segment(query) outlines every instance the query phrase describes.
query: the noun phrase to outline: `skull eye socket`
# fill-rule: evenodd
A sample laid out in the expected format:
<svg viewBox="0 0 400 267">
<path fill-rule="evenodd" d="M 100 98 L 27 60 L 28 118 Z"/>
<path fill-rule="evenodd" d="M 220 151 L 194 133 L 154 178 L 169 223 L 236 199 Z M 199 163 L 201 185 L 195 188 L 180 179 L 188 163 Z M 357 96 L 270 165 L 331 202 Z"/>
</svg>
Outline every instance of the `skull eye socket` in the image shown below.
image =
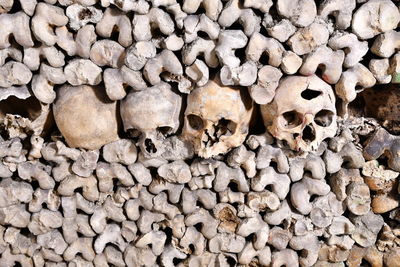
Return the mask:
<svg viewBox="0 0 400 267">
<path fill-rule="evenodd" d="M 130 138 L 138 138 L 141 134 L 142 133 L 138 130 L 134 128 L 129 128 L 131 129 L 127 129 L 127 136 Z"/>
<path fill-rule="evenodd" d="M 294 110 L 283 113 L 282 116 L 281 125 L 286 128 L 289 129 L 299 126 L 302 123 L 301 114 L 300 114 Z"/>
<path fill-rule="evenodd" d="M 333 121 L 334 114 L 332 111 L 323 109 L 316 114 L 314 120 L 316 124 L 322 127 L 327 127 L 331 125 Z"/>
<path fill-rule="evenodd" d="M 234 134 L 236 130 L 237 125 L 235 122 L 223 118 L 219 120 L 217 126 L 216 124 L 217 134 L 220 136 L 225 135 L 229 136 Z"/>
<path fill-rule="evenodd" d="M 156 131 L 160 133 L 164 136 L 167 136 L 171 134 L 173 129 L 171 129 L 173 128 L 168 126 L 164 126 L 162 127 L 157 127 Z"/>
<path fill-rule="evenodd" d="M 191 114 L 187 116 L 187 119 L 190 127 L 195 130 L 198 131 L 204 128 L 204 126 L 203 119 L 197 115 Z"/>
</svg>

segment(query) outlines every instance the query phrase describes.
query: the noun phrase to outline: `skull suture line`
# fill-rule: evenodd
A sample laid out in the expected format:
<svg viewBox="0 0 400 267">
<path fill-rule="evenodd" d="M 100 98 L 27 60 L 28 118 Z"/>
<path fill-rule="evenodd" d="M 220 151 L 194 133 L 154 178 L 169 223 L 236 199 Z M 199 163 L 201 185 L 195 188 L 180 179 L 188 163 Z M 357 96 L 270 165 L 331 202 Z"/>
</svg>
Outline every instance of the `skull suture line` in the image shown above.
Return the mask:
<svg viewBox="0 0 400 267">
<path fill-rule="evenodd" d="M 162 82 L 154 86 L 141 91 L 131 91 L 126 98 L 121 101 L 121 115 L 125 131 L 130 130 L 134 136 L 140 136 L 138 142 L 141 150 L 145 157 L 152 158 L 159 156 L 164 152 L 164 147 L 163 142 L 166 136 L 175 133 L 179 127 L 179 115 L 181 108 L 181 97 L 172 91 L 169 84 Z"/>
<path fill-rule="evenodd" d="M 231 148 L 236 147 L 242 144 L 248 134 L 249 126 L 253 110 L 253 103 L 247 91 L 238 88 L 221 86 L 218 81 L 210 80 L 205 86 L 196 88 L 189 94 L 188 98 L 182 137 L 192 143 L 197 154 L 202 157 L 207 158 L 229 151 Z"/>
<path fill-rule="evenodd" d="M 275 98 L 270 104 L 264 105 L 261 108 L 265 126 L 274 137 L 280 140 L 285 140 L 291 149 L 298 151 L 312 151 L 317 149 L 323 140 L 334 136 L 337 129 L 336 119 L 335 98 L 333 91 L 329 85 L 314 75 L 309 77 L 293 76 L 282 80 L 276 91 Z"/>
</svg>

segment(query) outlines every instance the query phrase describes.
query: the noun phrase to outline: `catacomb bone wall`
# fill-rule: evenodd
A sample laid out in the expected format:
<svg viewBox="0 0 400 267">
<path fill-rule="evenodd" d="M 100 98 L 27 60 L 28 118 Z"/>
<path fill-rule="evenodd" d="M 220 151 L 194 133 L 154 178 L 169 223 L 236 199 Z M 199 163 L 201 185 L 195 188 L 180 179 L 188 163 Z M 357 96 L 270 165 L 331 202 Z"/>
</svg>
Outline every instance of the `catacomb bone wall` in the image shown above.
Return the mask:
<svg viewBox="0 0 400 267">
<path fill-rule="evenodd" d="M 273 266 L 328 266 L 400 266 L 400 218 L 398 177 L 400 170 L 400 112 L 398 86 L 400 82 L 400 34 L 397 30 L 400 19 L 399 0 L 31 0 L 0 0 L 0 267 L 22 266 L 26 267 L 147 266 L 182 267 Z"/>
</svg>

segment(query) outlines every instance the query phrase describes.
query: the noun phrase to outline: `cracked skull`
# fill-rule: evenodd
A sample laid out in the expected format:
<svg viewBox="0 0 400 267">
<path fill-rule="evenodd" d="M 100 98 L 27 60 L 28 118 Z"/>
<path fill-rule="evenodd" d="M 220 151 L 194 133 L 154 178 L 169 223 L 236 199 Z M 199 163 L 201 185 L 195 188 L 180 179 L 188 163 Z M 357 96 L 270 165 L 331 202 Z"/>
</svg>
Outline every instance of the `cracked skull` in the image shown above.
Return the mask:
<svg viewBox="0 0 400 267">
<path fill-rule="evenodd" d="M 317 149 L 323 140 L 334 136 L 337 129 L 336 119 L 335 98 L 333 91 L 329 85 L 314 75 L 308 77 L 294 76 L 284 79 L 277 88 L 275 98 L 270 104 L 264 105 L 261 108 L 264 124 L 272 135 L 277 139 L 286 141 L 291 149 L 298 151 L 312 151 Z"/>
<path fill-rule="evenodd" d="M 164 152 L 164 147 L 163 142 L 166 137 L 176 132 L 179 127 L 179 115 L 181 107 L 181 97 L 172 91 L 170 85 L 163 82 L 142 91 L 132 91 L 121 101 L 121 115 L 125 131 L 129 132 L 131 136 L 139 138 L 138 144 L 145 157 L 152 158 L 159 156 Z"/>
<path fill-rule="evenodd" d="M 182 137 L 192 143 L 197 154 L 202 157 L 207 158 L 229 151 L 231 148 L 236 147 L 242 144 L 248 132 L 250 119 L 251 119 L 253 108 L 253 104 L 246 90 L 241 90 L 238 88 L 221 86 L 218 81 L 209 81 L 205 86 L 196 88 L 190 94 L 189 93 Z"/>
</svg>

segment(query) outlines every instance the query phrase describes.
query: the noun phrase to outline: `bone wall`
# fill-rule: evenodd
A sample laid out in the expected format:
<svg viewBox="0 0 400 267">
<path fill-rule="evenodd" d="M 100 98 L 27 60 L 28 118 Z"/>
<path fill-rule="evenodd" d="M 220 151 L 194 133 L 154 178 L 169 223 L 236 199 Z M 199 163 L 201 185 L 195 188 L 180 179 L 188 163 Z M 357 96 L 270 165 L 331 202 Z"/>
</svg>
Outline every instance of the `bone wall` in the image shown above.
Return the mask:
<svg viewBox="0 0 400 267">
<path fill-rule="evenodd" d="M 291 266 L 379 266 L 400 267 L 400 189 L 398 178 L 400 170 L 399 99 L 398 88 L 400 35 L 397 31 L 400 20 L 399 0 L 0 0 L 0 267 L 162 266 L 166 267 Z"/>
</svg>

